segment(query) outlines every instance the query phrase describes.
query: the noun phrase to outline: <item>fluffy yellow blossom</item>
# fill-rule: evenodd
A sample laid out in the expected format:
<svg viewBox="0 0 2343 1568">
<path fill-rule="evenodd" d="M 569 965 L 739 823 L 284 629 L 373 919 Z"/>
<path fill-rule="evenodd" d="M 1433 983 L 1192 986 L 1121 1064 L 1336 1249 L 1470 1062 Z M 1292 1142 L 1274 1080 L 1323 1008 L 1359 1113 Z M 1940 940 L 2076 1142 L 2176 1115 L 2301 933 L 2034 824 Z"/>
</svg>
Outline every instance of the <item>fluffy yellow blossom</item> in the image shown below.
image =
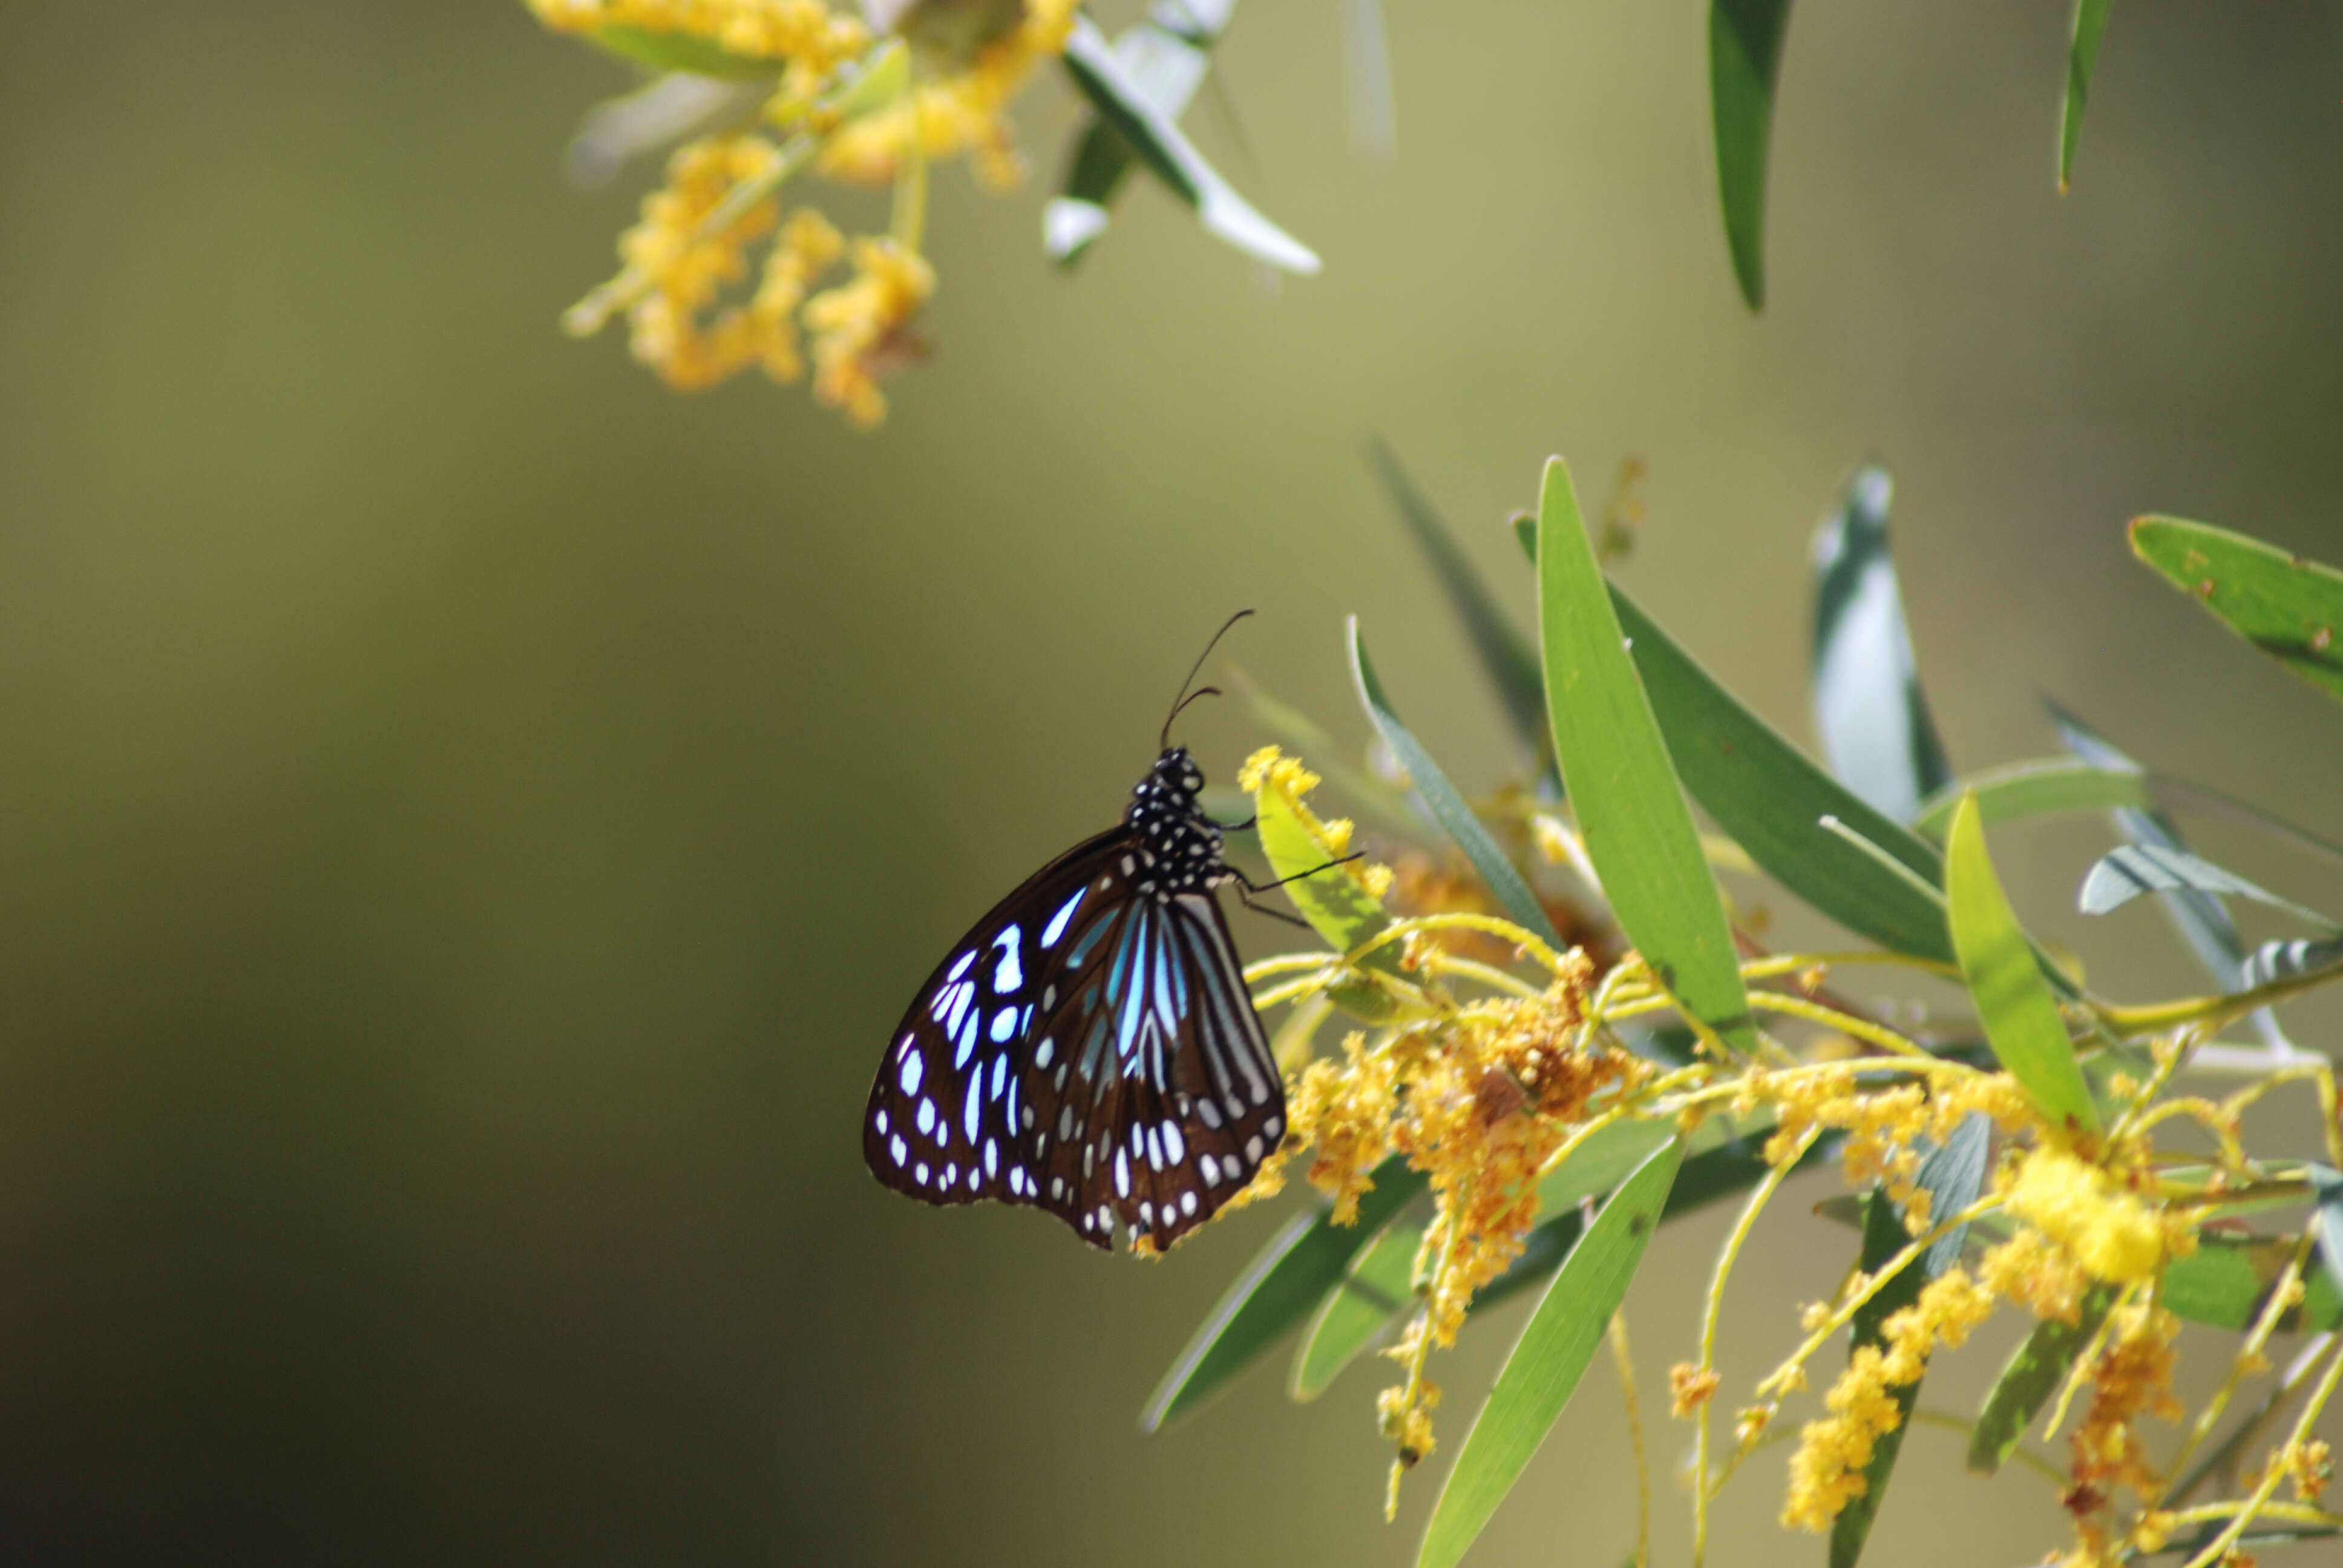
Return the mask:
<svg viewBox="0 0 2343 1568">
<path fill-rule="evenodd" d="M 862 239 L 854 246 L 855 277 L 846 284 L 812 297 L 804 307 L 805 325 L 813 333 L 814 393 L 819 402 L 843 409 L 850 422 L 866 429 L 883 420 L 887 403 L 878 386 L 880 380 L 926 355 L 925 343 L 911 330 L 911 322 L 935 287 L 935 275 L 929 264 L 887 239 Z"/>
<path fill-rule="evenodd" d="M 1720 1376 L 1714 1370 L 1705 1371 L 1690 1362 L 1681 1362 L 1670 1368 L 1671 1415 L 1675 1419 L 1688 1419 L 1711 1400 L 1722 1382 Z"/>
<path fill-rule="evenodd" d="M 2037 1231 L 2021 1229 L 2013 1237 L 1989 1250 L 1979 1261 L 1978 1275 L 1994 1292 L 2026 1308 L 2038 1318 L 2073 1324 L 2078 1321 L 2081 1299 L 2090 1281 L 2078 1262 L 2067 1252 Z"/>
<path fill-rule="evenodd" d="M 546 27 L 616 41 L 649 35 L 716 47 L 739 60 L 772 64 L 761 122 L 787 137 L 781 144 L 738 130 L 685 146 L 619 246 L 624 269 L 564 316 L 570 332 L 588 336 L 623 311 L 634 357 L 678 389 L 705 388 L 754 366 L 779 382 L 804 375 L 799 331 L 812 336 L 813 395 L 860 427 L 880 424 L 888 407 L 879 384 L 927 352 L 912 324 L 937 286 L 934 268 L 920 253 L 930 160 L 966 156 L 987 184 L 1012 184 L 1020 173 L 1006 109 L 1041 62 L 1061 52 L 1074 19 L 1076 0 L 890 0 L 867 7 L 870 20 L 817 0 L 528 0 Z M 784 182 L 808 167 L 827 178 L 855 184 L 898 182 L 891 235 L 845 240 L 809 206 L 782 225 L 779 193 Z M 855 276 L 817 295 L 816 280 L 846 254 Z M 753 248 L 770 240 L 757 285 L 745 299 Z"/>
<path fill-rule="evenodd" d="M 1919 1161 L 1914 1141 L 1935 1131 L 1936 1121 L 1924 1091 L 1916 1083 L 1865 1087 L 1853 1065 L 1828 1070 L 1772 1073 L 1754 1069 L 1747 1076 L 1735 1110 L 1745 1116 L 1768 1101 L 1777 1109 L 1778 1121 L 1764 1150 L 1767 1161 L 1779 1165 L 1797 1157 L 1811 1132 L 1819 1128 L 1836 1129 L 1846 1134 L 1840 1159 L 1847 1180 L 1856 1185 L 1883 1181 L 1891 1199 L 1908 1209 L 1922 1201 L 1915 1181 Z"/>
<path fill-rule="evenodd" d="M 2135 1196 L 2117 1186 L 2106 1172 L 2059 1148 L 2045 1146 L 2033 1151 L 2006 1181 L 2006 1209 L 2069 1251 L 2091 1276 L 2119 1285 L 2138 1282 L 2152 1277 L 2166 1254 L 2167 1228 L 2157 1213 Z"/>
<path fill-rule="evenodd" d="M 737 56 L 830 69 L 860 54 L 870 44 L 870 31 L 856 15 L 832 11 L 822 0 L 526 0 L 530 9 L 549 30 L 591 35 L 613 28 L 700 39 Z"/>
<path fill-rule="evenodd" d="M 1399 1052 L 1393 1048 L 1369 1053 L 1363 1034 L 1353 1031 L 1345 1038 L 1342 1064 L 1323 1058 L 1309 1064 L 1289 1101 L 1289 1117 L 1298 1138 L 1312 1141 L 1315 1154 L 1307 1176 L 1311 1182 L 1333 1199 L 1332 1221 L 1339 1224 L 1354 1223 L 1359 1199 L 1372 1187 L 1371 1173 L 1390 1151 L 1390 1125 L 1398 1108 Z"/>
<path fill-rule="evenodd" d="M 758 176 L 777 155 L 773 145 L 752 134 L 704 138 L 679 149 L 669 161 L 668 185 L 644 199 L 640 221 L 622 236 L 619 248 L 630 272 L 645 280 L 646 290 L 629 309 L 630 347 L 634 357 L 679 389 L 697 389 L 726 378 L 759 357 L 759 325 L 750 312 L 736 307 L 704 316 L 723 287 L 746 278 L 748 247 L 774 231 L 779 206 L 771 198 L 752 205 L 727 226 L 702 233 L 707 221 L 736 184 Z"/>
<path fill-rule="evenodd" d="M 1014 25 L 995 37 L 978 34 L 965 42 L 974 49 L 963 67 L 915 85 L 905 103 L 843 126 L 826 145 L 819 166 L 825 175 L 852 183 L 883 184 L 894 179 L 913 144 L 930 160 L 969 155 L 980 179 L 998 189 L 1014 186 L 1024 172 L 1014 149 L 1013 131 L 1003 112 L 1041 62 L 1062 52 L 1077 7 L 1073 0 L 1029 0 Z"/>
<path fill-rule="evenodd" d="M 1858 1346 L 1825 1398 L 1829 1417 L 1803 1426 L 1781 1520 L 1785 1526 L 1825 1532 L 1845 1506 L 1867 1490 L 1865 1475 L 1879 1439 L 1901 1425 L 1904 1412 L 1896 1391 L 1920 1382 L 1935 1347 L 1957 1348 L 1993 1309 L 1993 1295 L 1956 1267 L 1927 1284 L 1912 1305 L 1890 1314 L 1881 1325 L 1881 1343 Z"/>
</svg>

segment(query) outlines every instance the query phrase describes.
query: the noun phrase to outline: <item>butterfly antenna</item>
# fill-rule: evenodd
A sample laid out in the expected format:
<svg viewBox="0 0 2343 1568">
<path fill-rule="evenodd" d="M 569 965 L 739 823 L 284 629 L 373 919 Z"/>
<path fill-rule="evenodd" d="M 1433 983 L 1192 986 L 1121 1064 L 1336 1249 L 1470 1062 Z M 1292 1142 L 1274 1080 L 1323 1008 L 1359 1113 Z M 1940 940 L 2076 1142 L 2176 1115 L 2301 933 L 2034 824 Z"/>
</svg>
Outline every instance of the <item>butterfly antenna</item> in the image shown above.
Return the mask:
<svg viewBox="0 0 2343 1568">
<path fill-rule="evenodd" d="M 1183 680 L 1180 694 L 1166 719 L 1159 738 L 1159 750 L 1169 749 L 1169 730 L 1180 713 L 1192 702 L 1208 695 L 1221 695 L 1218 689 L 1209 687 L 1191 691 L 1190 688 L 1215 646 L 1237 622 L 1253 614 L 1249 607 L 1232 615 L 1214 634 Z"/>
</svg>

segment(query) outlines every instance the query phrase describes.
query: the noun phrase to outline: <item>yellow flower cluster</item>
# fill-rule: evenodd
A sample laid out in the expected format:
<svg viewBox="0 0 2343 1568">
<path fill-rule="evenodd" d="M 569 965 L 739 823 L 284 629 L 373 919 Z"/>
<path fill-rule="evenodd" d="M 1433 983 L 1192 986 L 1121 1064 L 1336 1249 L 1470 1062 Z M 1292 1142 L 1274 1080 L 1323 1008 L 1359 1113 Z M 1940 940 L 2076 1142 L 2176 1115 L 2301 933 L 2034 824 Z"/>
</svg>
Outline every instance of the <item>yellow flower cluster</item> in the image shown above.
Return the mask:
<svg viewBox="0 0 2343 1568">
<path fill-rule="evenodd" d="M 2117 1187 L 2106 1171 L 2056 1146 L 2036 1148 L 2005 1181 L 2006 1207 L 2070 1254 L 2092 1277 L 2119 1285 L 2144 1282 L 2156 1272 L 2172 1243 L 2193 1233 L 2179 1221 L 2170 1227 L 2136 1196 Z"/>
<path fill-rule="evenodd" d="M 1993 1297 L 1958 1267 L 1928 1282 L 1914 1304 L 1890 1314 L 1882 1324 L 1882 1343 L 1860 1345 L 1825 1398 L 1829 1417 L 1803 1426 L 1781 1517 L 1784 1526 L 1826 1532 L 1846 1503 L 1867 1491 L 1866 1471 L 1879 1439 L 1899 1426 L 1904 1416 L 1896 1391 L 1920 1382 L 1935 1347 L 1957 1348 L 1993 1311 Z"/>
<path fill-rule="evenodd" d="M 833 12 L 822 0 L 525 0 L 533 13 L 550 30 L 591 35 L 618 29 L 706 40 L 733 56 L 806 66 L 825 73 L 858 56 L 871 42 L 870 31 L 857 16 Z"/>
<path fill-rule="evenodd" d="M 1024 173 L 1004 111 L 1041 62 L 1062 53 L 1077 8 L 1075 0 L 1028 0 L 1016 25 L 1003 34 L 982 41 L 968 68 L 915 85 L 906 102 L 843 126 L 826 144 L 819 166 L 823 173 L 848 182 L 879 186 L 895 178 L 910 151 L 930 160 L 969 155 L 980 180 L 999 190 L 1015 186 Z"/>
<path fill-rule="evenodd" d="M 1062 51 L 1076 12 L 1075 0 L 920 0 L 873 8 L 873 16 L 911 44 L 912 68 L 882 103 L 854 98 L 873 93 L 884 42 L 862 18 L 815 0 L 526 0 L 548 29 L 614 39 L 637 35 L 673 37 L 773 67 L 761 117 L 784 141 L 741 127 L 691 142 L 670 157 L 666 185 L 645 198 L 640 217 L 619 239 L 624 270 L 564 317 L 570 331 L 588 336 L 624 311 L 633 356 L 678 390 L 704 389 L 753 367 L 780 383 L 805 374 L 799 331 L 812 335 L 813 395 L 861 428 L 880 424 L 888 407 L 880 383 L 927 354 L 913 324 L 937 287 L 934 269 L 920 253 L 928 160 L 967 156 L 986 184 L 1011 185 L 1021 174 L 1006 110 L 1041 61 Z M 815 208 L 800 206 L 783 222 L 779 189 L 805 166 L 847 184 L 897 184 L 893 232 L 848 242 Z M 820 294 L 814 286 L 840 259 L 851 259 L 850 279 Z M 753 249 L 770 240 L 760 274 L 748 296 Z"/>
</svg>

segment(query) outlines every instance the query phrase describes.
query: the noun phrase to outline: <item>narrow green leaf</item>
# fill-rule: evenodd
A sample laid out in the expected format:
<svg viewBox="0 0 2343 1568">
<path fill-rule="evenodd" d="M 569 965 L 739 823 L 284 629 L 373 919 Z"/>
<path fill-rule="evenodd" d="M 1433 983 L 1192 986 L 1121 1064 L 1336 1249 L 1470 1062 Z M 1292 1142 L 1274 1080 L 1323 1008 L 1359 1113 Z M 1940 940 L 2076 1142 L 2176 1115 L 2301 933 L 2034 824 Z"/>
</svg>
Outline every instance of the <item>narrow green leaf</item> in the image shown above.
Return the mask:
<svg viewBox="0 0 2343 1568">
<path fill-rule="evenodd" d="M 2109 11 L 2110 0 L 2077 0 L 2071 37 L 2065 94 L 2062 108 L 2057 186 L 2062 194 L 2067 189 L 2088 92 Z"/>
<path fill-rule="evenodd" d="M 1365 943 L 1390 926 L 1389 916 L 1342 866 L 1332 865 L 1282 790 L 1265 787 L 1255 792 L 1255 827 L 1265 856 L 1297 910 L 1337 952 L 1347 952 Z M 1369 983 L 1334 985 L 1326 992 L 1333 1000 L 1367 1022 L 1383 1022 L 1393 1015 L 1396 1006 L 1387 995 Z M 1400 944 L 1393 941 L 1377 949 L 1363 960 L 1364 968 L 1396 976 L 1400 974 Z"/>
<path fill-rule="evenodd" d="M 1188 107 L 1210 68 L 1210 51 L 1230 18 L 1234 0 L 1157 0 L 1143 18 L 1117 36 L 1111 47 L 1136 92 L 1163 118 L 1175 124 Z M 1045 206 L 1043 219 L 1045 250 L 1062 266 L 1071 266 L 1110 224 L 1111 205 L 1139 160 L 1129 140 L 1105 119 L 1095 119 L 1079 135 L 1061 194 Z"/>
<path fill-rule="evenodd" d="M 1790 6 L 1789 0 L 1711 0 L 1708 29 L 1713 117 L 1723 217 L 1735 272 L 1745 302 L 1753 311 L 1762 308 L 1765 296 L 1764 251 L 1768 156 L 1775 85 Z"/>
<path fill-rule="evenodd" d="M 1535 651 L 1494 598 L 1444 519 L 1413 483 L 1388 445 L 1379 438 L 1370 442 L 1366 454 L 1393 504 L 1434 571 L 1519 739 L 1532 756 L 1547 759 L 1551 750 L 1540 667 Z"/>
<path fill-rule="evenodd" d="M 2092 1284 L 2081 1298 L 2077 1322 L 2068 1324 L 2051 1318 L 2039 1321 L 2006 1365 L 1986 1396 L 1972 1431 L 1966 1467 L 1978 1473 L 1993 1474 L 2016 1450 L 2037 1412 L 2064 1380 L 2074 1361 L 2095 1334 L 2118 1292 L 2106 1284 Z"/>
<path fill-rule="evenodd" d="M 1894 1395 L 1900 1411 L 1896 1426 L 1878 1437 L 1865 1472 L 1865 1489 L 1847 1503 L 1834 1522 L 1829 1550 L 1829 1568 L 1855 1568 L 1885 1496 L 1921 1384 L 1917 1382 L 1898 1386 Z M 1975 1202 L 1983 1184 L 1991 1130 L 1988 1117 L 1972 1113 L 1942 1146 L 1929 1151 L 1916 1173 L 1916 1185 L 1930 1194 L 1929 1214 L 1938 1216 L 1958 1212 Z M 1885 1324 L 1889 1316 L 1917 1301 L 1924 1286 L 1958 1261 L 1966 1227 L 1947 1235 L 1896 1273 L 1851 1320 L 1850 1355 L 1861 1347 L 1885 1344 Z M 1876 1187 L 1865 1197 L 1859 1267 L 1867 1273 L 1880 1270 L 1912 1239 L 1896 1205 Z"/>
<path fill-rule="evenodd" d="M 2296 674 L 2338 699 L 2343 699 L 2343 648 L 2338 635 L 2343 628 L 2343 573 L 2237 533 L 2177 518 L 2150 516 L 2132 522 L 2128 534 L 2135 554 L 2177 587 L 2197 598 L 2215 617 Z"/>
<path fill-rule="evenodd" d="M 2234 1546 L 2242 1551 L 2292 1544 L 2313 1539 L 2325 1539 L 2343 1535 L 2343 1529 L 2332 1526 L 2257 1521 L 2237 1538 Z M 2142 1552 L 2143 1556 L 2183 1557 L 2190 1561 L 2210 1546 L 2225 1527 L 2223 1521 L 2212 1521 L 2187 1535 L 2171 1539 L 2164 1547 L 2153 1553 Z"/>
<path fill-rule="evenodd" d="M 1948 963 L 1954 959 L 1942 909 L 1925 890 L 1940 882 L 1942 860 L 1935 848 L 1858 799 L 1733 697 L 1614 586 L 1611 596 L 1684 787 L 1710 817 L 1775 880 L 1825 915 L 1893 950 Z M 1897 876 L 1819 825 L 1825 816 L 1837 818 L 1911 872 L 1919 884 Z"/>
<path fill-rule="evenodd" d="M 1972 799 L 1965 799 L 1956 811 L 1948 837 L 1946 887 L 1955 944 L 1963 975 L 1996 1056 L 2053 1122 L 2066 1121 L 2092 1131 L 2099 1131 L 2099 1120 L 2053 995 L 2027 940 L 2007 902 L 1988 856 L 1978 810 Z"/>
<path fill-rule="evenodd" d="M 2257 1319 L 2297 1246 L 2296 1237 L 2237 1236 L 2217 1231 L 2199 1231 L 2197 1251 L 2167 1264 L 2161 1301 L 2181 1319 L 2221 1329 L 2241 1332 Z M 2304 1273 L 2305 1300 L 2278 1318 L 2279 1332 L 2324 1332 L 2343 1326 L 2343 1292 L 2333 1269 L 2326 1265 L 2327 1250 L 2322 1245 Z"/>
<path fill-rule="evenodd" d="M 1393 1221 L 1353 1263 L 1340 1283 L 1325 1296 L 1297 1352 L 1291 1375 L 1290 1392 L 1297 1401 L 1314 1400 L 1352 1361 L 1376 1343 L 1416 1302 L 1413 1283 L 1415 1261 L 1423 1235 L 1423 1226 L 1403 1220 Z"/>
<path fill-rule="evenodd" d="M 679 33 L 652 31 L 627 25 L 602 25 L 583 35 L 605 51 L 656 70 L 687 72 L 696 75 L 730 81 L 777 80 L 787 63 L 768 58 L 735 55 L 710 40 Z"/>
<path fill-rule="evenodd" d="M 2343 1290 L 2343 1175 L 2323 1165 L 2312 1165 L 2308 1169 L 2317 1201 L 2314 1221 L 2318 1236 L 2318 1248 L 2330 1284 Z"/>
<path fill-rule="evenodd" d="M 1682 1146 L 1673 1141 L 1648 1157 L 1600 1211 L 1535 1309 L 1465 1439 L 1436 1503 L 1417 1561 L 1419 1568 L 1449 1568 L 1462 1557 L 1515 1482 L 1570 1399 L 1642 1259 L 1677 1171 Z"/>
<path fill-rule="evenodd" d="M 1354 678 L 1373 725 L 1434 818 L 1478 872 L 1511 920 L 1558 950 L 1565 945 L 1520 871 L 1495 842 L 1443 772 L 1392 709 L 1360 633 L 1355 615 L 1345 622 Z"/>
<path fill-rule="evenodd" d="M 1835 774 L 1877 810 L 1898 821 L 1912 821 L 1923 799 L 1950 780 L 1951 768 L 1922 689 L 1889 543 L 1887 511 L 1893 486 L 1885 469 L 1866 466 L 1849 478 L 1839 505 L 1818 530 L 1812 551 L 1816 580 L 1813 655 L 1813 694 L 1822 749 Z"/>
<path fill-rule="evenodd" d="M 1425 1190 L 1427 1180 L 1395 1155 L 1376 1168 L 1373 1189 L 1361 1199 L 1356 1224 L 1333 1225 L 1329 1204 L 1295 1216 L 1238 1277 L 1177 1358 L 1148 1402 L 1141 1417 L 1141 1429 L 1151 1432 L 1194 1410 L 1307 1318 L 1328 1290 L 1340 1281 L 1353 1258 L 1398 1211 Z"/>
<path fill-rule="evenodd" d="M 1702 809 L 1774 879 L 1827 917 L 1893 950 L 1950 964 L 1954 957 L 1936 888 L 1942 880 L 1942 858 L 1935 847 L 1868 806 L 1731 695 L 1614 584 L 1609 593 L 1680 779 Z M 1820 824 L 1834 817 L 1911 874 L 1901 877 Z M 1527 558 L 1535 563 L 1534 519 L 1516 528 Z"/>
<path fill-rule="evenodd" d="M 2069 812 L 2146 809 L 2150 798 L 2147 781 L 2142 770 L 2103 768 L 2077 758 L 2052 758 L 2008 765 L 1955 780 L 1923 800 L 1913 823 L 1916 831 L 1941 843 L 1960 799 L 1973 793 L 1986 825 Z"/>
<path fill-rule="evenodd" d="M 1657 980 L 1681 1005 L 1739 1052 L 1754 1052 L 1756 1037 L 1724 909 L 1668 753 L 1582 523 L 1567 466 L 1558 457 L 1548 460 L 1542 487 L 1539 524 L 1539 608 L 1548 711 L 1561 768 L 1588 851 L 1618 922 Z"/>
<path fill-rule="evenodd" d="M 1194 211 L 1206 229 L 1242 251 L 1288 271 L 1308 275 L 1320 271 L 1320 258 L 1249 205 L 1192 145 L 1172 120 L 1151 105 L 1121 62 L 1103 33 L 1086 16 L 1077 15 L 1062 56 L 1070 75 L 1093 109 L 1123 137 L 1142 163 Z"/>
<path fill-rule="evenodd" d="M 2077 901 L 2081 912 L 2093 915 L 2107 914 L 2142 893 L 2186 888 L 2210 894 L 2240 897 L 2275 908 L 2333 932 L 2343 929 L 2329 919 L 2274 894 L 2191 853 L 2144 845 L 2127 845 L 2110 851 L 2093 865 L 2083 882 Z"/>
</svg>

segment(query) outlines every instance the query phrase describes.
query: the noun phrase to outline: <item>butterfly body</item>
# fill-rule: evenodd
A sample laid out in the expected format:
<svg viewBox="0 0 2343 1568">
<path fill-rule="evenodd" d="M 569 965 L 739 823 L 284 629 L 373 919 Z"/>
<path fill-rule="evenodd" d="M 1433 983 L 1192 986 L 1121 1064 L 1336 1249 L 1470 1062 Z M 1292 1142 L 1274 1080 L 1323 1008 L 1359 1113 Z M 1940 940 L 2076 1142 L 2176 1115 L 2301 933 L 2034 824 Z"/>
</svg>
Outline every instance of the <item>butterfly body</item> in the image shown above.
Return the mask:
<svg viewBox="0 0 2343 1568">
<path fill-rule="evenodd" d="M 1116 1227 L 1165 1247 L 1206 1220 L 1244 1186 L 1285 1131 L 1283 1089 L 1213 890 L 1235 876 L 1223 863 L 1222 836 L 1196 803 L 1203 779 L 1183 747 L 1168 747 L 1135 788 L 1121 823 L 1054 859 L 981 919 L 930 977 L 895 1032 L 870 1094 L 865 1122 L 865 1161 L 884 1184 L 927 1202 L 948 1205 L 987 1200 L 1048 1210 L 1095 1247 L 1110 1247 Z"/>
</svg>

